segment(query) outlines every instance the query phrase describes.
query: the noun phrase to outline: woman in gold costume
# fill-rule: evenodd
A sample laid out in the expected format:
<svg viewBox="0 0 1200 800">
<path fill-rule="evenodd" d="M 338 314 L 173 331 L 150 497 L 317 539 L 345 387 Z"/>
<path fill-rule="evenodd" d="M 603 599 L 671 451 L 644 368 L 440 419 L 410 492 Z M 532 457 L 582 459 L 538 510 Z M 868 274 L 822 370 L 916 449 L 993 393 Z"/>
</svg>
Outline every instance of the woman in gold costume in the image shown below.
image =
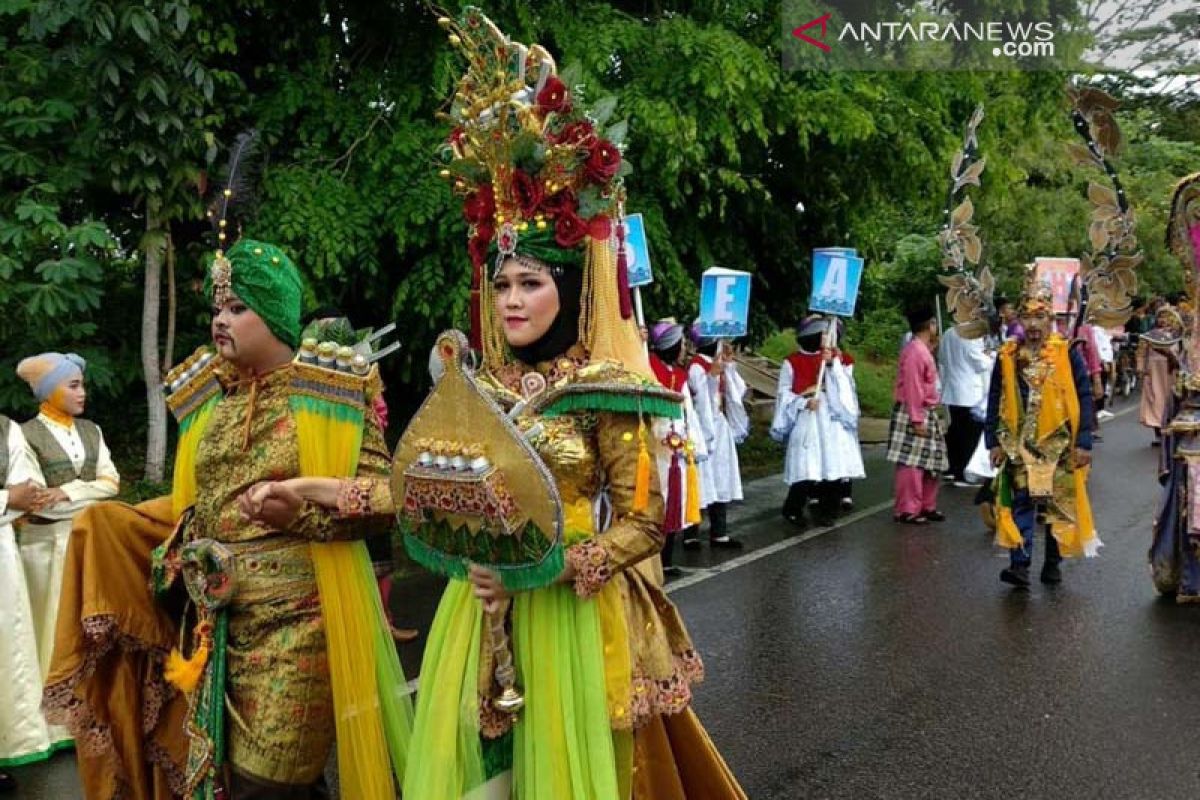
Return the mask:
<svg viewBox="0 0 1200 800">
<path fill-rule="evenodd" d="M 621 252 L 621 152 L 576 105 L 545 50 L 509 41 L 479 10 L 467 9 L 459 21 L 441 20 L 470 63 L 451 108 L 456 125 L 443 152 L 456 190 L 463 196 L 475 276 L 471 306 L 483 365 L 470 380 L 534 450 L 529 459 L 544 467 L 563 511 L 561 550 L 544 562 L 552 571 L 522 588 L 496 570 L 475 565 L 456 569 L 410 533 L 405 541 L 417 561 L 450 575 L 426 648 L 404 796 L 418 800 L 458 800 L 463 797 L 574 800 L 741 798 L 745 796 L 690 708 L 692 686 L 703 678 L 703 666 L 674 607 L 663 592 L 660 561 L 663 510 L 647 434 L 652 415 L 678 415 L 682 398 L 655 382 L 630 308 Z M 404 523 L 422 499 L 411 480 L 395 500 L 381 481 L 300 480 L 257 487 L 242 500 L 243 512 L 252 517 L 318 500 L 345 513 L 399 509 Z M 517 715 L 495 667 L 503 667 L 508 637 L 525 705 Z M 443 336 L 444 358 L 458 360 L 452 337 Z M 392 468 L 415 476 L 402 462 L 407 432 Z M 447 508 L 459 501 L 453 494 L 430 498 Z M 436 442 L 419 445 L 445 458 L 448 451 Z M 447 439 L 471 433 L 449 430 Z"/>
</svg>

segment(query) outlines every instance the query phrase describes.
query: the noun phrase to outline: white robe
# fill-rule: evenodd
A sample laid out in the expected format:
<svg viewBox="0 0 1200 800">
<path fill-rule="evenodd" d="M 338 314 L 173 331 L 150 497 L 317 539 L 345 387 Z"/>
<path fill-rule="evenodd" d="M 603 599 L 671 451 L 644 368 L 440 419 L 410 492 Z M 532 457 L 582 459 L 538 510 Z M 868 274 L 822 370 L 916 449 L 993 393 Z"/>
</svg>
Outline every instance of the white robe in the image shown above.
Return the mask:
<svg viewBox="0 0 1200 800">
<path fill-rule="evenodd" d="M 865 471 L 856 430 L 860 413 L 851 366 L 844 365 L 840 360 L 834 360 L 825 369 L 817 410 L 813 411 L 807 408 L 809 397 L 792 392 L 793 372 L 791 364 L 785 360 L 781 368 L 771 435 L 774 440 L 787 443 L 784 480 L 788 484 L 804 481 L 825 481 L 865 478 Z"/>
<path fill-rule="evenodd" d="M 23 566 L 12 523 L 24 512 L 8 508 L 8 490 L 0 485 L 0 766 L 11 766 L 38 760 L 48 756 L 54 744 L 41 711 L 43 675 L 39 665 L 36 635 Z M 7 485 L 16 485 L 35 478 L 36 469 L 29 459 L 25 440 L 17 423 L 10 421 L 7 440 L 0 445 L 7 448 L 8 468 Z"/>
<path fill-rule="evenodd" d="M 95 481 L 85 481 L 77 478 L 59 487 L 69 497 L 68 501 L 38 511 L 37 515 L 54 523 L 45 525 L 26 524 L 21 531 L 20 548 L 38 642 L 38 654 L 43 680 L 48 673 L 52 654 L 65 559 L 74 515 L 95 502 L 113 497 L 119 492 L 119 476 L 101 432 L 98 448 L 98 456 Z M 71 460 L 77 473 L 83 466 L 86 457 L 82 440 L 76 428 L 61 425 L 40 413 L 38 419 L 43 422 Z M 45 481 L 35 451 L 27 444 L 26 448 L 35 472 L 35 481 L 44 485 Z"/>
<path fill-rule="evenodd" d="M 708 449 L 709 457 L 700 467 L 702 506 L 743 500 L 743 492 L 736 445 L 749 434 L 749 419 L 743 403 L 746 387 L 734 364 L 726 365 L 724 372 L 724 398 L 721 397 L 721 376 L 711 376 L 700 364 L 693 363 L 688 370 L 688 385 L 696 411 L 696 415 Z M 708 363 L 712 363 L 708 358 L 701 357 Z"/>
</svg>

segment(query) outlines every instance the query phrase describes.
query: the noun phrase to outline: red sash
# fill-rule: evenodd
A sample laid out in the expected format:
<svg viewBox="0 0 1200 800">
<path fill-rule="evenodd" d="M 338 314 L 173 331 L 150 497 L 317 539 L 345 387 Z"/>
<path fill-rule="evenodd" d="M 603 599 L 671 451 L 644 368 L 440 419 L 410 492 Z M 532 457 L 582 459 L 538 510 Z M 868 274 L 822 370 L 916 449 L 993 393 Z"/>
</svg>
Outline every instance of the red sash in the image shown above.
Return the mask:
<svg viewBox="0 0 1200 800">
<path fill-rule="evenodd" d="M 668 365 L 654 353 L 650 353 L 650 363 L 657 380 L 665 387 L 674 392 L 681 392 L 686 384 L 687 378 L 687 370 L 677 365 Z"/>
<path fill-rule="evenodd" d="M 820 370 L 821 356 L 816 353 L 810 354 L 798 352 L 786 358 L 793 370 L 792 393 L 799 395 L 803 395 L 814 390 Z M 854 362 L 853 356 L 843 351 L 840 355 L 840 361 L 847 366 L 852 366 Z"/>
</svg>

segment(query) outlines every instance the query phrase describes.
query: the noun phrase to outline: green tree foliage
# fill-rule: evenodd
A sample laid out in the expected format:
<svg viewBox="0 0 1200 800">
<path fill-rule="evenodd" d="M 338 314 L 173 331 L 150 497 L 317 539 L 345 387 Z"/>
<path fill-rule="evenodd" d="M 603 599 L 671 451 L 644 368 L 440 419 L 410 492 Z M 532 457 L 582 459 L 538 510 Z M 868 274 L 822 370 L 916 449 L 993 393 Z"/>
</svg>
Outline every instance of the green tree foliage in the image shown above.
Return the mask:
<svg viewBox="0 0 1200 800">
<path fill-rule="evenodd" d="M 397 320 L 405 347 L 384 369 L 397 418 L 416 405 L 424 387 L 428 348 L 441 328 L 465 325 L 469 274 L 463 217 L 431 156 L 447 131 L 437 116 L 460 71 L 427 4 L 410 0 L 248 0 L 205 3 L 127 0 L 0 0 L 0 381 L 0 408 L 17 411 L 12 361 L 27 350 L 75 348 L 97 360 L 97 409 L 146 407 L 137 364 L 145 257 L 172 241 L 178 260 L 180 353 L 205 338 L 205 313 L 198 289 L 212 241 L 203 221 L 200 187 L 216 180 L 214 164 L 240 130 L 258 127 L 269 154 L 253 212 L 239 219 L 246 233 L 280 243 L 306 273 L 309 306 L 337 304 L 361 327 Z M 645 295 L 648 315 L 695 315 L 698 274 L 711 265 L 754 272 L 753 338 L 759 340 L 805 313 L 812 247 L 853 244 L 869 261 L 860 311 L 866 330 L 893 330 L 903 306 L 933 300 L 938 261 L 936 245 L 951 155 L 977 102 L 988 108 L 979 136 L 989 164 L 976 200 L 986 256 L 1011 292 L 1020 265 L 1038 255 L 1078 255 L 1086 244 L 1086 176 L 1070 164 L 1063 147 L 1072 137 L 1061 90 L 1066 76 L 1049 73 L 786 73 L 780 68 L 780 3 L 766 0 L 700 1 L 498 0 L 485 8 L 514 38 L 546 44 L 592 99 L 613 95 L 626 121 L 625 158 L 632 164 L 627 211 L 645 213 L 657 281 Z M 1197 164 L 1197 100 L 1156 96 L 1153 85 L 1117 87 L 1131 103 L 1122 120 L 1131 144 L 1119 165 L 1139 214 L 1140 236 L 1157 277 L 1170 262 L 1160 245 L 1169 186 Z M 884 356 L 885 344 L 854 332 L 850 339 Z M 1064 19 L 1075 17 L 1075 3 L 1045 7 Z M 1018 4 L 995 0 L 997 14 Z"/>
</svg>

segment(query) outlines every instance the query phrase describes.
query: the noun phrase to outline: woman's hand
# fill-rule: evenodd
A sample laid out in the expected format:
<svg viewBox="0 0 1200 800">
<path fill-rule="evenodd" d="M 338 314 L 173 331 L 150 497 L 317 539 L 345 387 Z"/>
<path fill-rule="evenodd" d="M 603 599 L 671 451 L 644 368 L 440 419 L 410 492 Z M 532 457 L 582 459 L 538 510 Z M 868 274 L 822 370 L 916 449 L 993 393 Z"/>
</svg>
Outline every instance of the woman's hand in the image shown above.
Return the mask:
<svg viewBox="0 0 1200 800">
<path fill-rule="evenodd" d="M 469 568 L 468 578 L 474 587 L 474 595 L 482 601 L 484 611 L 488 614 L 494 614 L 503 610 L 512 596 L 503 585 L 499 575 L 495 571 L 473 564 Z"/>
<path fill-rule="evenodd" d="M 255 484 L 238 498 L 237 502 L 240 513 L 244 519 L 275 530 L 285 531 L 292 523 L 304 502 L 304 498 L 285 482 L 272 481 Z"/>
<path fill-rule="evenodd" d="M 27 480 L 22 483 L 8 486 L 8 507 L 21 511 L 31 511 L 39 508 L 38 498 L 43 490 L 31 481 Z"/>
<path fill-rule="evenodd" d="M 70 502 L 70 499 L 64 491 L 59 487 L 48 489 L 38 489 L 36 495 L 33 510 L 37 510 L 54 507 L 60 504 Z"/>
</svg>

